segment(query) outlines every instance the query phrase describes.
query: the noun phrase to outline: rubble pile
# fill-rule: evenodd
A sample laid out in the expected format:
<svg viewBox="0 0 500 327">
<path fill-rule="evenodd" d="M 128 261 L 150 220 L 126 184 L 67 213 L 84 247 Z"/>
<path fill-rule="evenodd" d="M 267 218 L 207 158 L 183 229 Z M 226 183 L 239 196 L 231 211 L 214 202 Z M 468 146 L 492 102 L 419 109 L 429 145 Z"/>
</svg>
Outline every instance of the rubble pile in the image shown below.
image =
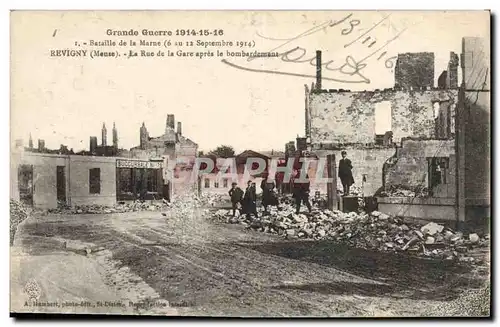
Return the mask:
<svg viewBox="0 0 500 327">
<path fill-rule="evenodd" d="M 21 203 L 12 199 L 10 201 L 10 245 L 13 245 L 14 239 L 14 238 L 18 225 L 27 218 L 29 214 L 27 208 Z"/>
<path fill-rule="evenodd" d="M 353 212 L 347 213 L 336 210 L 316 210 L 309 214 L 295 214 L 294 209 L 291 205 L 284 204 L 277 209 L 271 209 L 269 213 L 253 219 L 244 216 L 231 217 L 233 211 L 221 209 L 214 213 L 216 218 L 227 223 L 239 223 L 247 228 L 280 235 L 289 238 L 294 237 L 307 239 L 326 240 L 348 244 L 355 247 L 390 252 L 402 252 L 406 251 L 419 255 L 450 260 L 455 259 L 462 261 L 473 261 L 477 259 L 466 256 L 467 251 L 475 247 L 489 245 L 489 235 L 481 238 L 476 234 L 471 234 L 467 236 L 438 224 L 432 222 L 425 225 L 405 224 L 401 218 L 393 217 L 381 212 L 375 211 L 369 214 Z"/>
<path fill-rule="evenodd" d="M 380 196 L 385 197 L 412 197 L 410 198 L 419 197 L 428 197 L 429 195 L 429 190 L 426 188 L 420 187 L 422 188 L 409 189 L 398 186 L 391 185 L 391 186 L 386 187 L 388 188 L 380 192 Z"/>
<path fill-rule="evenodd" d="M 167 201 L 148 201 L 118 202 L 118 204 L 113 207 L 97 205 L 76 206 L 72 207 L 66 206 L 62 206 L 56 209 L 50 209 L 46 212 L 50 213 L 67 214 L 103 214 L 118 213 L 140 211 L 159 211 L 163 210 L 170 205 Z"/>
<path fill-rule="evenodd" d="M 201 197 L 200 195 L 195 197 L 198 201 L 200 205 L 212 207 L 216 206 L 219 204 L 229 201 L 229 199 L 227 195 L 218 194 L 202 193 Z"/>
<path fill-rule="evenodd" d="M 363 192 L 361 187 L 356 185 L 351 185 L 350 189 L 349 190 L 349 195 L 352 196 L 357 196 L 361 197 L 363 196 Z M 343 191 L 340 187 L 340 189 L 337 189 L 337 194 L 341 196 L 345 193 Z"/>
</svg>

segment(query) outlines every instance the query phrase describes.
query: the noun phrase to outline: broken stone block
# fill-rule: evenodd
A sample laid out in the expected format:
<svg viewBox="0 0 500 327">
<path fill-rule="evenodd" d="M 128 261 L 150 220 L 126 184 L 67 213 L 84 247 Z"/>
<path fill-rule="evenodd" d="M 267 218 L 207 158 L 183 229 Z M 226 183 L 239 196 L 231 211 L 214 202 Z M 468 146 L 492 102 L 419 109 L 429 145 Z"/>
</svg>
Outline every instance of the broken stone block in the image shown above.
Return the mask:
<svg viewBox="0 0 500 327">
<path fill-rule="evenodd" d="M 423 233 L 419 232 L 421 231 L 415 230 L 415 234 L 420 238 L 422 239 L 423 237 Z"/>
<path fill-rule="evenodd" d="M 448 230 L 446 232 L 445 230 L 444 237 L 447 240 L 451 240 L 455 234 L 452 232 Z"/>
<path fill-rule="evenodd" d="M 434 234 L 442 232 L 445 226 L 437 224 L 433 222 L 430 222 L 421 228 L 421 232 L 424 233 L 426 233 L 430 235 L 434 235 Z"/>
<path fill-rule="evenodd" d="M 438 233 L 435 237 L 436 243 L 443 243 L 444 241 L 445 240 L 443 236 L 439 234 Z"/>
<path fill-rule="evenodd" d="M 384 213 L 380 213 L 380 215 L 378 217 L 379 220 L 386 220 L 390 218 L 390 216 Z"/>
<path fill-rule="evenodd" d="M 406 225 L 404 224 L 400 226 L 401 230 L 404 231 L 409 231 L 409 227 Z"/>
<path fill-rule="evenodd" d="M 418 237 L 414 236 L 416 237 L 414 237 L 408 241 L 402 249 L 403 250 L 405 251 L 417 243 L 418 243 L 419 240 Z"/>
<path fill-rule="evenodd" d="M 425 244 L 434 244 L 435 242 L 435 238 L 431 236 L 428 236 L 425 241 Z"/>
<path fill-rule="evenodd" d="M 469 240 L 473 243 L 478 243 L 479 241 L 479 236 L 475 233 L 469 235 Z"/>
<path fill-rule="evenodd" d="M 378 217 L 381 213 L 382 212 L 377 211 L 373 211 L 369 214 L 374 217 Z"/>
<path fill-rule="evenodd" d="M 326 232 L 326 231 L 322 229 L 321 229 L 319 230 L 318 231 L 318 235 L 323 238 L 324 236 L 325 238 Z"/>
</svg>

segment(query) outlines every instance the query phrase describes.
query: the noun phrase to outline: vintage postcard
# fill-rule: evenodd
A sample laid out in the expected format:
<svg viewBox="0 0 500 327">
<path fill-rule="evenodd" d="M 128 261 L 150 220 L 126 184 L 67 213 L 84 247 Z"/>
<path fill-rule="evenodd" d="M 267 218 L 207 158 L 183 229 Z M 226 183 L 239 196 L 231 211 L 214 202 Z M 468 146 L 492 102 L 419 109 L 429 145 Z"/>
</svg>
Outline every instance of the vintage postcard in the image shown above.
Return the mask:
<svg viewBox="0 0 500 327">
<path fill-rule="evenodd" d="M 490 11 L 31 11 L 13 10 L 11 14 L 10 283 L 10 315 L 31 313 L 238 317 L 490 317 L 490 105 Z"/>
</svg>

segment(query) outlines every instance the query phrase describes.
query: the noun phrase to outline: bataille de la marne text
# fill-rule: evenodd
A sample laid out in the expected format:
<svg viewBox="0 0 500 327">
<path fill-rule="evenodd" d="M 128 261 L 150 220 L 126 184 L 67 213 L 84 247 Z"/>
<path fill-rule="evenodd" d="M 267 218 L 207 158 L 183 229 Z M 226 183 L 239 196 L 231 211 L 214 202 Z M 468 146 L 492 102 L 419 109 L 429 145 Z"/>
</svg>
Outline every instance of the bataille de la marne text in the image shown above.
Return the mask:
<svg viewBox="0 0 500 327">
<path fill-rule="evenodd" d="M 51 57 L 116 57 L 123 56 L 127 57 L 142 56 L 146 57 L 155 56 L 179 56 L 184 57 L 205 56 L 214 56 L 214 53 L 207 49 L 213 47 L 222 47 L 251 48 L 256 44 L 250 40 L 222 40 L 212 41 L 204 39 L 191 39 L 177 40 L 166 39 L 163 37 L 224 37 L 224 30 L 220 29 L 202 29 L 198 30 L 190 29 L 162 30 L 152 30 L 144 29 L 140 32 L 132 29 L 128 31 L 118 31 L 107 28 L 106 33 L 106 37 L 121 37 L 122 39 L 114 39 L 75 41 L 72 47 L 55 49 L 50 49 L 49 53 Z M 208 50 L 203 53 L 188 52 L 175 48 L 181 46 L 202 48 Z M 143 50 L 117 51 L 112 47 L 148 47 L 151 49 Z M 131 39 L 125 37 L 141 37 L 161 37 L 153 40 L 147 38 L 143 39 Z M 90 47 L 107 48 L 105 49 L 82 49 L 82 47 Z M 160 49 L 165 47 L 165 51 L 150 51 Z"/>
</svg>

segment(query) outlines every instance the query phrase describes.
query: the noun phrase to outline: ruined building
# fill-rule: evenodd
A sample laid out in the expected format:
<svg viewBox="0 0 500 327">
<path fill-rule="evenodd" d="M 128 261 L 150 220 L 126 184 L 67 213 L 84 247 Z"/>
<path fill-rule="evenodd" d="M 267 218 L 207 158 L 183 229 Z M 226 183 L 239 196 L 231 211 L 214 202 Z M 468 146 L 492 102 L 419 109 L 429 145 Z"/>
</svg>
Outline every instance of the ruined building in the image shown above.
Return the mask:
<svg viewBox="0 0 500 327">
<path fill-rule="evenodd" d="M 101 131 L 101 144 L 99 147 L 97 137 L 93 136 L 90 136 L 89 145 L 89 151 L 83 151 L 79 154 L 85 155 L 100 156 L 112 157 L 110 156 L 118 156 L 120 152 L 118 145 L 118 132 L 115 124 L 113 121 L 112 140 L 113 145 L 107 145 L 107 129 L 105 123 L 103 123 Z"/>
<path fill-rule="evenodd" d="M 428 88 L 426 87 L 432 88 L 434 85 L 434 53 L 425 52 L 421 53 L 407 53 L 399 54 L 395 66 L 395 88 L 400 88 L 406 90 Z"/>
<path fill-rule="evenodd" d="M 144 122 L 140 128 L 139 133 L 139 146 L 130 149 L 131 156 L 135 158 L 158 158 L 167 157 L 171 159 L 183 157 L 189 158 L 193 158 L 197 156 L 198 145 L 194 142 L 182 134 L 182 122 L 177 122 L 177 131 L 175 128 L 175 118 L 173 114 L 168 114 L 167 117 L 164 134 L 157 137 L 151 137 Z"/>
<path fill-rule="evenodd" d="M 485 185 L 489 185 L 489 140 L 489 79 L 483 83 L 488 62 L 483 59 L 486 52 L 484 42 L 477 38 L 464 38 L 461 65 L 464 81 L 460 89 L 458 83 L 459 57 L 451 51 L 447 70 L 440 75 L 437 87 L 434 86 L 434 53 L 408 53 L 399 55 L 395 70 L 395 86 L 391 89 L 367 91 L 329 90 L 321 89 L 321 56 L 317 55 L 317 86 L 305 87 L 306 136 L 308 149 L 319 157 L 334 153 L 338 161 L 341 150 L 346 150 L 354 166 L 353 173 L 356 186 L 361 187 L 364 195 L 380 194 L 395 189 L 403 189 L 414 197 L 424 194 L 434 200 L 410 199 L 415 203 L 422 201 L 423 208 L 415 209 L 409 204 L 399 213 L 411 216 L 428 215 L 437 207 L 440 211 L 435 216 L 453 221 L 457 218 L 457 197 L 470 198 L 469 203 L 476 203 L 475 212 L 484 212 L 488 196 L 484 191 Z M 477 172 L 477 164 L 484 166 L 485 174 L 473 174 L 475 164 Z M 459 183 L 471 186 L 460 190 Z M 429 200 L 435 206 L 427 208 Z M 462 217 L 468 210 L 462 209 Z M 462 199 L 464 209 L 467 201 Z"/>
<path fill-rule="evenodd" d="M 459 92 L 456 88 L 437 89 L 433 87 L 434 69 L 433 54 L 425 53 L 399 55 L 395 76 L 395 87 L 391 89 L 368 91 L 332 90 L 318 89 L 318 83 L 310 88 L 305 86 L 306 100 L 306 133 L 309 149 L 319 156 L 333 151 L 339 159 L 341 150 L 345 150 L 355 166 L 353 172 L 356 185 L 362 187 L 366 195 L 373 195 L 386 185 L 386 180 L 394 176 L 394 184 L 403 184 L 410 189 L 427 183 L 427 157 L 432 157 L 431 153 L 439 153 L 447 158 L 454 149 L 454 114 Z M 423 149 L 414 150 L 420 153 L 408 160 L 408 166 L 402 164 L 404 160 L 399 161 L 399 166 L 404 172 L 383 174 L 383 168 L 386 161 L 395 155 L 397 147 L 404 148 L 403 142 L 409 138 L 416 138 L 420 140 L 440 140 L 433 142 L 420 142 L 416 144 Z M 418 66 L 422 68 L 418 76 L 413 76 Z"/>
</svg>

